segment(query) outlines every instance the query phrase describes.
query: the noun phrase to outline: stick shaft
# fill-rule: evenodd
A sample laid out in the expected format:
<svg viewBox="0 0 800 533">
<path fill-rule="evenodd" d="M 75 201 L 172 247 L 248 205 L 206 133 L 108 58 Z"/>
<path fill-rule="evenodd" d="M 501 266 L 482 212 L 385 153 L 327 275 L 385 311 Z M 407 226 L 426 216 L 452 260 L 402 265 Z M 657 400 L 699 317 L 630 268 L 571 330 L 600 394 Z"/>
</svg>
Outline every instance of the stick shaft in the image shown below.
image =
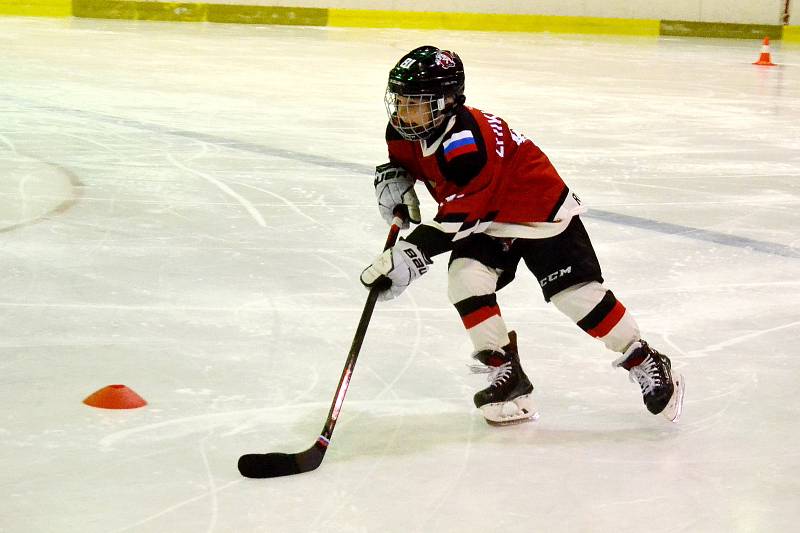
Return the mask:
<svg viewBox="0 0 800 533">
<path fill-rule="evenodd" d="M 327 420 L 320 437 L 320 443 L 326 446 L 332 434 L 348 389 L 353 370 L 366 334 L 367 329 L 379 294 L 382 289 L 376 286 L 370 289 L 367 299 L 352 342 L 328 416 Z M 392 247 L 396 243 L 403 220 L 402 216 L 395 216 L 384 246 L 384 251 Z"/>
</svg>

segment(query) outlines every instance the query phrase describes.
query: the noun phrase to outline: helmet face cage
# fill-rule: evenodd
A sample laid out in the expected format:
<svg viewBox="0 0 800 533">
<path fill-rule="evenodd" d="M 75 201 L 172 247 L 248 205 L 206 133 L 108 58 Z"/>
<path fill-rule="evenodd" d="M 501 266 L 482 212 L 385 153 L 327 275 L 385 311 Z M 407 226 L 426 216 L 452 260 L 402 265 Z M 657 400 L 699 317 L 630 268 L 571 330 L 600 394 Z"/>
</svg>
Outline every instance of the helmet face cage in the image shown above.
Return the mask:
<svg viewBox="0 0 800 533">
<path fill-rule="evenodd" d="M 446 107 L 445 98 L 434 94 L 414 94 L 402 95 L 393 91 L 390 85 L 385 93 L 385 103 L 390 122 L 394 129 L 406 140 L 421 140 L 426 138 L 438 127 L 443 123 L 445 116 L 444 111 Z"/>
</svg>

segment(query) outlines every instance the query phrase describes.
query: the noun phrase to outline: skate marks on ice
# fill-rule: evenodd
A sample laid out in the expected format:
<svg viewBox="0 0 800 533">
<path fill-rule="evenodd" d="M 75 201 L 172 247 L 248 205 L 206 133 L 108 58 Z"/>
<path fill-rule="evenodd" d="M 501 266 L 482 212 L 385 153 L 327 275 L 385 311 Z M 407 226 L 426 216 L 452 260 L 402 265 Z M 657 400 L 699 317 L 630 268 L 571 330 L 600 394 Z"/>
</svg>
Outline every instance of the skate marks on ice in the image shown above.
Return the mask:
<svg viewBox="0 0 800 533">
<path fill-rule="evenodd" d="M 67 211 L 78 201 L 82 184 L 76 175 L 65 167 L 17 152 L 9 141 L 0 134 L 0 140 L 13 149 L 11 154 L 0 152 L 0 189 L 0 233 L 9 232 L 25 226 L 30 225 Z"/>
<path fill-rule="evenodd" d="M 263 217 L 251 202 L 236 192 L 226 184 L 215 178 L 209 174 L 192 169 L 183 164 L 176 159 L 172 153 L 167 153 L 167 160 L 177 168 L 200 177 L 217 187 L 227 195 L 231 197 L 239 203 L 250 215 L 259 227 L 266 227 L 266 223 Z"/>
<path fill-rule="evenodd" d="M 208 460 L 207 440 L 213 435 L 210 433 L 202 438 L 199 443 L 200 452 L 208 484 L 208 488 L 205 492 L 170 505 L 161 510 L 135 522 L 118 529 L 113 530 L 113 533 L 122 533 L 131 531 L 181 509 L 193 503 L 207 499 L 211 500 L 208 506 L 209 517 L 206 532 L 210 533 L 216 530 L 219 517 L 219 503 L 218 494 L 243 482 L 243 479 L 235 479 L 218 486 Z"/>
<path fill-rule="evenodd" d="M 185 164 L 177 160 L 173 154 L 167 153 L 167 160 L 175 167 L 197 176 L 211 183 L 240 204 L 260 227 L 266 228 L 267 224 L 262 215 L 254 204 L 244 196 L 238 193 L 229 185 L 207 173 L 189 167 Z M 318 220 L 305 213 L 298 205 L 287 198 L 273 191 L 250 184 L 239 182 L 233 183 L 240 187 L 247 188 L 272 197 L 278 200 L 299 217 L 307 220 L 317 226 L 324 225 Z"/>
<path fill-rule="evenodd" d="M 694 358 L 707 356 L 711 352 L 718 352 L 735 345 L 755 339 L 768 334 L 789 329 L 800 328 L 800 321 L 795 321 L 771 328 L 761 329 L 711 345 L 705 347 L 700 349 L 689 351 L 684 355 L 688 358 Z"/>
<path fill-rule="evenodd" d="M 283 196 L 264 188 L 249 184 L 237 182 L 236 184 L 242 187 L 249 188 L 273 197 L 281 202 L 296 214 L 318 226 L 324 225 L 318 220 L 312 217 L 299 208 L 297 204 L 292 202 Z"/>
<path fill-rule="evenodd" d="M 225 148 L 281 158 L 321 167 L 334 169 L 361 175 L 371 175 L 374 171 L 373 167 L 361 164 L 338 160 L 329 157 L 242 141 L 205 133 L 178 129 L 141 121 L 124 118 L 97 112 L 71 108 L 45 105 L 19 98 L 0 95 L 5 99 L 9 99 L 34 109 L 81 117 L 93 121 L 107 123 L 160 134 L 182 137 Z M 762 253 L 792 258 L 800 258 L 800 251 L 796 247 L 738 236 L 720 232 L 665 222 L 661 222 L 646 218 L 591 208 L 585 217 L 669 235 L 674 235 L 696 240 L 756 251 Z M 243 204 L 259 224 L 260 215 L 256 216 L 251 210 L 252 206 L 246 200 Z M 225 186 L 226 194 L 234 193 L 229 187 Z M 287 198 L 278 198 L 291 206 Z M 238 194 L 234 197 L 240 201 L 244 199 Z M 187 168 L 188 172 L 199 173 Z M 204 179 L 210 178 L 200 173 Z"/>
<path fill-rule="evenodd" d="M 297 154 L 283 150 L 257 149 L 257 145 L 194 132 L 187 132 L 93 112 L 42 105 L 20 98 L 0 95 L 0 100 L 7 100 L 14 104 L 19 104 L 30 110 L 70 117 L 76 122 L 84 122 L 88 120 L 109 125 L 116 129 L 103 132 L 107 136 L 116 136 L 123 128 L 174 136 L 196 142 L 201 152 L 190 157 L 189 160 L 199 157 L 208 152 L 207 148 L 213 146 L 216 150 L 230 149 L 285 159 Z M 218 179 L 209 172 L 192 168 L 190 161 L 182 160 L 167 147 L 161 150 L 168 164 L 179 170 L 200 178 L 215 187 L 242 207 L 259 227 L 268 227 L 264 217 L 259 211 L 259 204 L 233 189 L 233 185 L 251 190 L 277 200 L 299 218 L 319 226 L 323 225 L 319 220 L 309 215 L 295 202 L 273 190 L 237 181 Z M 120 163 L 131 164 L 132 154 L 123 153 L 106 144 L 96 141 L 85 135 L 77 135 L 59 130 L 52 133 L 55 135 L 71 137 L 100 148 L 105 152 L 117 156 Z M 68 169 L 60 169 L 69 176 L 76 187 L 82 184 Z M 323 195 L 317 195 L 315 206 L 325 207 Z M 16 151 L 11 142 L 0 137 L 0 141 Z M 2 227 L 2 217 L 0 217 L 0 231 L 5 231 Z M 65 207 L 69 207 L 76 199 L 72 199 Z"/>
<path fill-rule="evenodd" d="M 311 402 L 303 401 L 312 396 L 321 397 L 315 390 L 327 390 L 321 386 L 321 378 L 312 361 L 305 368 L 307 379 L 303 390 L 287 399 L 283 405 L 272 407 L 250 409 L 190 416 L 153 423 L 110 434 L 100 441 L 100 446 L 107 449 L 134 436 L 146 434 L 157 434 L 159 439 L 172 439 L 196 433 L 198 429 L 211 431 L 225 428 L 224 437 L 252 431 L 262 433 L 265 427 L 275 424 L 285 427 L 298 420 L 303 421 L 300 433 L 313 435 L 317 426 L 324 418 L 316 417 L 314 413 L 325 411 L 328 406 L 325 400 Z M 416 301 L 411 297 L 415 329 L 414 336 L 405 340 L 412 340 L 410 352 L 404 354 L 402 368 L 397 372 L 392 372 L 392 380 L 385 380 L 375 372 L 367 359 L 370 354 L 366 353 L 360 371 L 370 373 L 382 387 L 372 400 L 362 401 L 361 404 L 370 405 L 379 413 L 387 409 L 392 412 L 416 411 L 413 406 L 419 404 L 424 412 L 426 400 L 400 400 L 394 390 L 395 384 L 405 376 L 416 360 L 420 351 L 422 316 Z M 359 401 L 351 399 L 347 401 L 348 409 L 358 411 Z M 372 339 L 368 333 L 367 339 L 375 346 L 380 346 L 377 341 L 378 335 L 373 334 Z M 325 262 L 338 269 L 342 275 L 347 275 L 343 268 L 325 259 Z M 356 419 L 352 416 L 344 416 L 342 427 Z M 331 386 L 336 382 L 333 373 L 330 377 Z M 390 399 L 381 399 L 388 393 L 392 394 Z M 346 351 L 344 344 L 341 349 L 343 355 Z M 270 299 L 270 306 L 274 307 L 274 300 Z M 279 440 L 275 445 L 282 445 Z"/>
<path fill-rule="evenodd" d="M 70 115 L 95 122 L 105 123 L 158 134 L 176 136 L 224 148 L 258 154 L 271 157 L 291 160 L 321 167 L 347 171 L 356 174 L 374 174 L 374 167 L 338 160 L 323 156 L 281 148 L 275 148 L 260 144 L 194 131 L 189 131 L 93 111 L 48 105 L 18 97 L 0 95 L 0 99 L 10 100 L 29 109 L 53 113 Z"/>
</svg>

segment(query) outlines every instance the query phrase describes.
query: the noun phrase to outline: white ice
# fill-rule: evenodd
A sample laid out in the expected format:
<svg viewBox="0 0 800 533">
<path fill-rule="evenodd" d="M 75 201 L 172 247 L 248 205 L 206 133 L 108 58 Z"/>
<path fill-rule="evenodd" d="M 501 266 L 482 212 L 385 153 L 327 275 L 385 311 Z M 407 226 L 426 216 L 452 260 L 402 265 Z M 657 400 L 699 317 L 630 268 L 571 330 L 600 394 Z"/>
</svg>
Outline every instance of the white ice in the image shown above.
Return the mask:
<svg viewBox="0 0 800 533">
<path fill-rule="evenodd" d="M 116 21 L 1 18 L 0 40 L 0 532 L 550 532 L 795 532 L 800 515 L 798 384 L 800 373 L 800 47 L 773 46 L 774 69 L 753 66 L 761 46 L 757 41 L 270 27 Z M 387 230 L 374 205 L 371 167 L 385 161 L 383 91 L 388 70 L 407 50 L 427 42 L 456 50 L 466 62 L 468 103 L 503 117 L 542 147 L 591 210 L 586 217 L 609 287 L 638 318 L 646 340 L 669 355 L 688 383 L 684 416 L 677 426 L 646 413 L 637 386 L 609 364 L 615 357 L 542 300 L 536 281 L 527 271 L 499 295 L 504 318 L 519 332 L 522 359 L 535 383 L 541 418 L 537 423 L 499 429 L 485 425 L 470 396 L 486 383 L 466 370 L 471 346 L 446 295 L 446 256 L 400 299 L 377 306 L 331 446 L 320 470 L 291 478 L 246 481 L 236 471 L 237 457 L 246 452 L 299 451 L 312 445 L 324 422 L 366 296 L 357 275 L 381 248 Z M 125 383 L 150 402 L 139 410 L 108 411 L 87 407 L 81 400 L 97 388 Z M 423 213 L 431 217 L 436 207 L 426 199 Z"/>
</svg>

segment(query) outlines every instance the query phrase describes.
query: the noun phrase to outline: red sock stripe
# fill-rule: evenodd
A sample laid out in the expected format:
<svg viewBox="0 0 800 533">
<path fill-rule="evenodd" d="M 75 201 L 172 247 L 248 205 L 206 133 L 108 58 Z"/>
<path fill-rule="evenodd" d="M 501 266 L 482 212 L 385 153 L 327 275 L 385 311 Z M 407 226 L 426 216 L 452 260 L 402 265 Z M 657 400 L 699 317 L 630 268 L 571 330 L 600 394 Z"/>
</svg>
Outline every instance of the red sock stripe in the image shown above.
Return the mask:
<svg viewBox="0 0 800 533">
<path fill-rule="evenodd" d="M 619 323 L 626 311 L 625 307 L 618 301 L 617 301 L 613 308 L 599 324 L 593 328 L 587 331 L 587 333 L 594 337 L 599 338 L 603 337 L 606 335 Z"/>
<path fill-rule="evenodd" d="M 499 316 L 501 315 L 499 307 L 496 305 L 489 307 L 482 307 L 462 317 L 462 322 L 467 329 L 470 329 L 474 327 L 493 316 Z"/>
</svg>

